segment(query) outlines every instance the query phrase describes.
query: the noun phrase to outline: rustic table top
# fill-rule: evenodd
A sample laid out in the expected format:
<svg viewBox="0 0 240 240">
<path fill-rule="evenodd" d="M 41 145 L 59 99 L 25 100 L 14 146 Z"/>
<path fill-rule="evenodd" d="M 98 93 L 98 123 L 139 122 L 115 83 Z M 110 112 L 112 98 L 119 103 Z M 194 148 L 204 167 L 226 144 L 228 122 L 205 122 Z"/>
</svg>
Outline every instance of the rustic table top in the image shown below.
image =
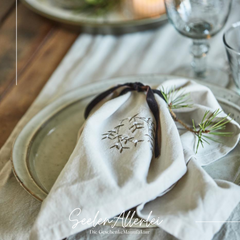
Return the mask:
<svg viewBox="0 0 240 240">
<path fill-rule="evenodd" d="M 1 0 L 0 3 L 0 127 L 0 148 L 1 148 L 18 122 L 38 95 L 43 87 L 79 34 L 79 31 L 70 29 L 49 20 L 36 14 L 28 9 L 19 1 L 17 5 L 17 57 L 17 73 L 18 83 L 16 86 L 16 4 L 15 0 Z"/>
</svg>

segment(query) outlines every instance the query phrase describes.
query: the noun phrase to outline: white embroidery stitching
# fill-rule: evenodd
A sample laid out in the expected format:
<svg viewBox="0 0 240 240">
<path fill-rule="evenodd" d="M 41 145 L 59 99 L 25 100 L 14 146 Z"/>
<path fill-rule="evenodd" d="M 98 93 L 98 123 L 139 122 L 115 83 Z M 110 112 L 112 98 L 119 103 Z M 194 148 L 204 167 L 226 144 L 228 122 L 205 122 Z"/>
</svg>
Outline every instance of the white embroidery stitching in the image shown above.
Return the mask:
<svg viewBox="0 0 240 240">
<path fill-rule="evenodd" d="M 121 120 L 119 124 L 111 130 L 103 134 L 102 140 L 108 139 L 112 141 L 117 140 L 110 148 L 116 148 L 122 154 L 123 150 L 130 149 L 131 143 L 134 144 L 131 146 L 137 147 L 139 143 L 144 142 L 144 140 L 140 139 L 135 139 L 135 136 L 129 136 L 126 134 L 120 134 L 121 127 L 125 126 L 126 124 L 130 124 L 130 127 L 127 129 L 130 130 L 132 134 L 137 131 L 144 131 L 140 129 L 145 129 L 147 125 L 147 129 L 148 133 L 144 135 L 148 137 L 148 141 L 150 144 L 150 148 L 152 151 L 154 146 L 155 130 L 155 125 L 152 119 L 148 117 L 141 117 L 137 115 L 139 114 L 135 114 L 133 117 L 129 117 Z"/>
</svg>

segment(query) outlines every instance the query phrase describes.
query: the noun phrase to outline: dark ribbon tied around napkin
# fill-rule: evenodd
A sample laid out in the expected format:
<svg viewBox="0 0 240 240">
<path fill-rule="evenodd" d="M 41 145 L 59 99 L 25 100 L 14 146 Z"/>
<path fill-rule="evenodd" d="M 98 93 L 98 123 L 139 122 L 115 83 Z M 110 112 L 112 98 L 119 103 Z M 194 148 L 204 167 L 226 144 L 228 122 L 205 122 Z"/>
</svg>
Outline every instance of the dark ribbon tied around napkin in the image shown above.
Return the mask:
<svg viewBox="0 0 240 240">
<path fill-rule="evenodd" d="M 94 98 L 89 104 L 86 108 L 84 116 L 86 120 L 89 115 L 92 109 L 101 101 L 116 90 L 123 87 L 124 89 L 120 92 L 119 96 L 131 91 L 144 92 L 146 92 L 146 100 L 149 107 L 155 119 L 156 123 L 155 146 L 154 148 L 155 154 L 155 158 L 159 157 L 160 153 L 161 141 L 160 135 L 161 137 L 161 131 L 160 120 L 159 109 L 158 105 L 154 96 L 154 93 L 158 94 L 162 99 L 166 102 L 166 101 L 163 96 L 161 91 L 155 89 L 151 89 L 151 87 L 147 85 L 145 85 L 139 82 L 134 82 L 136 83 L 127 83 L 118 85 L 107 90 L 103 92 Z"/>
</svg>

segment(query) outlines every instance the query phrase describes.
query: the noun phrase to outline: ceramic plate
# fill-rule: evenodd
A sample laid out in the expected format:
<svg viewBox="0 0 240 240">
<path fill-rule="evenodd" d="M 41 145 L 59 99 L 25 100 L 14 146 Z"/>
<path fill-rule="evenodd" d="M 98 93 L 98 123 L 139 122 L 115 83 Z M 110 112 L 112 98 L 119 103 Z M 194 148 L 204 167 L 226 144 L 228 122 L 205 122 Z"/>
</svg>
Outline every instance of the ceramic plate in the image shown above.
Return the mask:
<svg viewBox="0 0 240 240">
<path fill-rule="evenodd" d="M 33 118 L 29 122 L 24 128 L 17 138 L 13 147 L 12 158 L 13 171 L 18 181 L 25 190 L 37 199 L 41 201 L 45 199 L 48 193 L 62 169 L 66 163 L 75 146 L 77 139 L 78 131 L 84 121 L 83 115 L 85 107 L 94 96 L 112 86 L 120 83 L 131 82 L 142 82 L 150 85 L 154 87 L 166 80 L 180 77 L 153 75 L 144 75 L 140 76 L 123 77 L 110 80 L 110 81 L 93 84 L 80 88 L 68 93 L 49 105 L 41 111 Z M 213 178 L 218 178 L 228 180 L 239 184 L 240 180 L 240 176 L 238 172 L 240 156 L 240 145 L 234 151 L 226 157 L 204 168 Z M 208 84 L 204 84 L 210 88 L 218 99 L 222 107 L 227 113 L 231 113 L 234 119 L 240 123 L 240 96 L 233 92 L 223 88 L 218 87 Z M 121 223 L 116 223 L 116 226 L 121 226 Z M 141 229 L 148 226 L 142 225 Z M 155 227 L 151 225 L 149 227 Z"/>
<path fill-rule="evenodd" d="M 132 9 L 131 11 L 131 6 L 126 9 L 126 2 L 129 6 L 129 0 L 124 0 L 120 7 L 119 6 L 118 11 L 112 11 L 107 14 L 103 16 L 95 17 L 89 15 L 74 11 L 71 9 L 64 8 L 56 5 L 56 0 L 21 0 L 24 4 L 34 11 L 46 17 L 60 22 L 84 27 L 85 29 L 90 31 L 94 29 L 106 33 L 113 33 L 130 32 L 140 30 L 148 29 L 152 27 L 156 27 L 167 21 L 167 17 L 166 14 L 160 15 L 153 17 L 148 17 L 142 18 L 136 15 Z M 67 2 L 64 0 L 58 0 L 60 2 Z"/>
<path fill-rule="evenodd" d="M 78 131 L 84 121 L 83 115 L 85 107 L 95 95 L 118 83 L 133 82 L 140 81 L 151 85 L 156 86 L 168 79 L 173 79 L 173 76 L 145 75 L 137 76 L 117 78 L 106 82 L 102 82 L 85 86 L 68 93 L 49 105 L 41 111 L 33 118 L 29 122 L 24 128 L 16 140 L 13 148 L 12 159 L 14 174 L 22 186 L 32 195 L 37 199 L 41 201 L 46 197 L 53 184 L 67 161 L 76 144 Z M 229 90 L 214 86 L 209 84 L 205 84 L 210 88 L 218 99 L 222 107 L 227 113 L 231 113 L 235 120 L 240 123 L 240 96 Z M 214 174 L 212 164 L 207 169 Z"/>
</svg>

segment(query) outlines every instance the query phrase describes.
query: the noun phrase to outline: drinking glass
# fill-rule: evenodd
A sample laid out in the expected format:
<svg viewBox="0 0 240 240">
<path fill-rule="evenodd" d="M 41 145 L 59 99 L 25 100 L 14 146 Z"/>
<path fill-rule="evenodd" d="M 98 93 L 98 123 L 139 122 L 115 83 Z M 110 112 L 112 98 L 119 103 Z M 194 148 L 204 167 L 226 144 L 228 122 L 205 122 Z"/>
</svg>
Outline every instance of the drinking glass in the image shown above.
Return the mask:
<svg viewBox="0 0 240 240">
<path fill-rule="evenodd" d="M 225 87 L 228 83 L 228 74 L 220 69 L 212 68 L 207 68 L 206 59 L 210 47 L 209 46 L 208 39 L 214 36 L 222 29 L 226 22 L 231 8 L 231 0 L 165 0 L 165 4 L 169 20 L 180 34 L 181 34 L 194 40 L 190 48 L 190 53 L 192 54 L 193 58 L 191 66 L 178 68 L 178 70 L 174 72 L 175 74 L 187 77 L 192 77 L 220 85 Z"/>
<path fill-rule="evenodd" d="M 238 90 L 240 94 L 240 22 L 236 22 L 238 23 L 234 23 L 231 28 L 226 31 L 223 37 L 223 39 L 225 46 L 229 62 L 230 68 L 232 73 L 232 77 L 238 89 Z"/>
</svg>

